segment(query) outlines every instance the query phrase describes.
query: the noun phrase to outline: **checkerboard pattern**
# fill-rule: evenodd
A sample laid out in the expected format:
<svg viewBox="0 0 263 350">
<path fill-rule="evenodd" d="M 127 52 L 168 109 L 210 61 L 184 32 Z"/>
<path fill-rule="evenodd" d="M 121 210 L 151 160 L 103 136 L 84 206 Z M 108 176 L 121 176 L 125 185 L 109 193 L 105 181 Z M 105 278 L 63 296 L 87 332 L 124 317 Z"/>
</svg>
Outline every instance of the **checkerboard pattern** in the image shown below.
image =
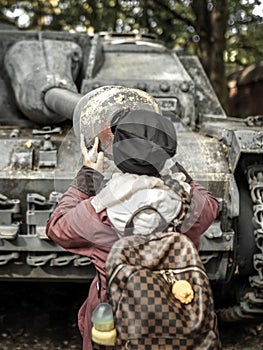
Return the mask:
<svg viewBox="0 0 263 350">
<path fill-rule="evenodd" d="M 113 308 L 117 333 L 116 349 L 131 349 L 156 350 L 163 349 L 167 350 L 220 349 L 220 342 L 218 336 L 213 300 L 210 285 L 198 253 L 190 240 L 185 236 L 175 232 L 164 233 L 160 232 L 149 236 L 140 236 L 136 235 L 123 238 L 115 243 L 108 257 L 107 264 L 108 292 Z M 162 276 L 159 272 L 161 270 L 171 270 L 175 271 L 174 277 L 178 280 L 185 279 L 190 283 L 194 291 L 194 300 L 188 304 L 183 304 L 172 295 L 171 286 Z"/>
</svg>

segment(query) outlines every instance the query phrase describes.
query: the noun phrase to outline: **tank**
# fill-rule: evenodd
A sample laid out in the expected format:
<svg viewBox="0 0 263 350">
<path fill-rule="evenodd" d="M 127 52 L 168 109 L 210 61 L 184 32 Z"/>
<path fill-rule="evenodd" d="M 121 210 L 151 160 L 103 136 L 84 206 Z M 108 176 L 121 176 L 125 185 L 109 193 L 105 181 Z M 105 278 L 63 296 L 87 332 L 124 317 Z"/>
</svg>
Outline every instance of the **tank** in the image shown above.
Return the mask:
<svg viewBox="0 0 263 350">
<path fill-rule="evenodd" d="M 101 146 L 110 160 L 109 139 L 107 129 L 114 114 L 121 108 L 153 110 L 172 120 L 177 131 L 178 147 L 176 158 L 192 177 L 208 189 L 220 202 L 220 211 L 216 220 L 202 236 L 200 254 L 213 288 L 218 313 L 224 321 L 235 321 L 261 317 L 263 312 L 263 161 L 263 140 L 262 117 L 232 118 L 226 115 L 197 57 L 187 55 L 179 50 L 169 50 L 152 36 L 124 35 L 109 33 L 100 33 L 92 36 L 59 32 L 9 31 L 1 30 L 0 35 L 1 42 L 0 101 L 0 280 L 86 281 L 94 277 L 94 269 L 89 258 L 68 253 L 45 236 L 45 224 L 60 197 L 68 187 L 81 165 L 80 133 L 84 134 L 86 145 L 91 145 L 95 136 L 100 135 Z M 109 166 L 109 175 L 114 170 Z"/>
</svg>

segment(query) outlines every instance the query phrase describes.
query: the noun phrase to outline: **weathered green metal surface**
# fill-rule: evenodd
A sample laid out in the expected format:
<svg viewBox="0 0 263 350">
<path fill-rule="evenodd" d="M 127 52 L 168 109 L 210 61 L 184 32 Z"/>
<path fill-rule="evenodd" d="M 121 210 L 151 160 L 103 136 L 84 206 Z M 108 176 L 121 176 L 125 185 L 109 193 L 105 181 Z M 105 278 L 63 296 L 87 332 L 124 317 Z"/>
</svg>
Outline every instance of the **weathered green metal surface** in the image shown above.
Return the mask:
<svg viewBox="0 0 263 350">
<path fill-rule="evenodd" d="M 206 187 L 220 201 L 220 213 L 212 226 L 202 236 L 200 253 L 215 292 L 215 297 L 223 305 L 227 302 L 230 290 L 233 306 L 222 312 L 223 319 L 238 319 L 262 314 L 263 286 L 263 220 L 263 179 L 263 141 L 262 118 L 250 117 L 242 120 L 230 118 L 226 115 L 197 57 L 167 49 L 160 43 L 152 39 L 137 36 L 97 35 L 90 37 L 86 35 L 51 32 L 2 31 L 0 38 L 0 154 L 0 279 L 32 279 L 83 280 L 92 278 L 94 273 L 89 258 L 70 254 L 45 237 L 45 222 L 62 194 L 67 188 L 81 165 L 79 135 L 83 132 L 87 146 L 91 145 L 95 136 L 99 136 L 102 149 L 109 155 L 110 136 L 108 130 L 113 115 L 122 108 L 153 110 L 172 120 L 177 131 L 178 151 L 174 159 L 181 163 L 193 178 Z M 245 285 L 251 288 L 249 294 L 245 292 Z M 114 168 L 111 162 L 108 175 Z"/>
</svg>

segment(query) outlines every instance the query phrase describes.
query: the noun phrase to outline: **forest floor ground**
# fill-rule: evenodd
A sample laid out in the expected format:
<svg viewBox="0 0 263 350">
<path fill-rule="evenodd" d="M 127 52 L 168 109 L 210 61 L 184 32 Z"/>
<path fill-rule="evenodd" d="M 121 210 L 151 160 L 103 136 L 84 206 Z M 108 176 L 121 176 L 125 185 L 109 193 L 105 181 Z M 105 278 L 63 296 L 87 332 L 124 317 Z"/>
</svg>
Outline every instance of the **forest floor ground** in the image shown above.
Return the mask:
<svg viewBox="0 0 263 350">
<path fill-rule="evenodd" d="M 6 282 L 0 282 L 0 349 L 3 350 L 74 350 L 81 350 L 82 346 L 82 342 L 77 325 L 77 313 L 79 308 L 87 296 L 89 286 L 86 284 L 66 283 Z M 219 329 L 220 335 L 224 350 L 263 350 L 263 322 L 251 323 L 245 322 L 241 324 L 236 323 L 226 324 L 220 324 Z"/>
</svg>

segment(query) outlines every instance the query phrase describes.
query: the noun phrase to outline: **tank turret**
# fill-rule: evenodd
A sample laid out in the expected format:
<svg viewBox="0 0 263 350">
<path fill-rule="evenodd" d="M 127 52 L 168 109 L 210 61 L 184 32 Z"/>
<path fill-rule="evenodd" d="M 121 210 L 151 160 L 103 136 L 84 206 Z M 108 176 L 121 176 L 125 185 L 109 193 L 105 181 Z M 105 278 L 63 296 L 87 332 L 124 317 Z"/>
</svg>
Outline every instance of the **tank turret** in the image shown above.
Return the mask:
<svg viewBox="0 0 263 350">
<path fill-rule="evenodd" d="M 45 237 L 45 223 L 60 197 L 67 188 L 81 165 L 81 154 L 79 146 L 79 135 L 83 132 L 87 146 L 91 145 L 95 136 L 100 136 L 102 150 L 106 151 L 109 144 L 107 131 L 112 117 L 120 108 L 153 110 L 172 120 L 177 131 L 178 151 L 176 158 L 194 178 L 206 187 L 220 201 L 220 212 L 214 223 L 202 236 L 200 254 L 209 276 L 221 317 L 229 321 L 256 317 L 263 314 L 262 302 L 263 286 L 262 270 L 263 238 L 262 204 L 263 143 L 262 118 L 253 117 L 241 118 L 231 118 L 226 115 L 197 57 L 187 55 L 182 51 L 166 49 L 163 44 L 148 36 L 103 34 L 92 36 L 59 32 L 8 31 L 2 30 L 0 34 L 1 43 L 0 100 L 0 187 L 0 279 L 85 280 L 93 278 L 94 271 L 89 258 L 71 254 L 56 245 Z"/>
</svg>

